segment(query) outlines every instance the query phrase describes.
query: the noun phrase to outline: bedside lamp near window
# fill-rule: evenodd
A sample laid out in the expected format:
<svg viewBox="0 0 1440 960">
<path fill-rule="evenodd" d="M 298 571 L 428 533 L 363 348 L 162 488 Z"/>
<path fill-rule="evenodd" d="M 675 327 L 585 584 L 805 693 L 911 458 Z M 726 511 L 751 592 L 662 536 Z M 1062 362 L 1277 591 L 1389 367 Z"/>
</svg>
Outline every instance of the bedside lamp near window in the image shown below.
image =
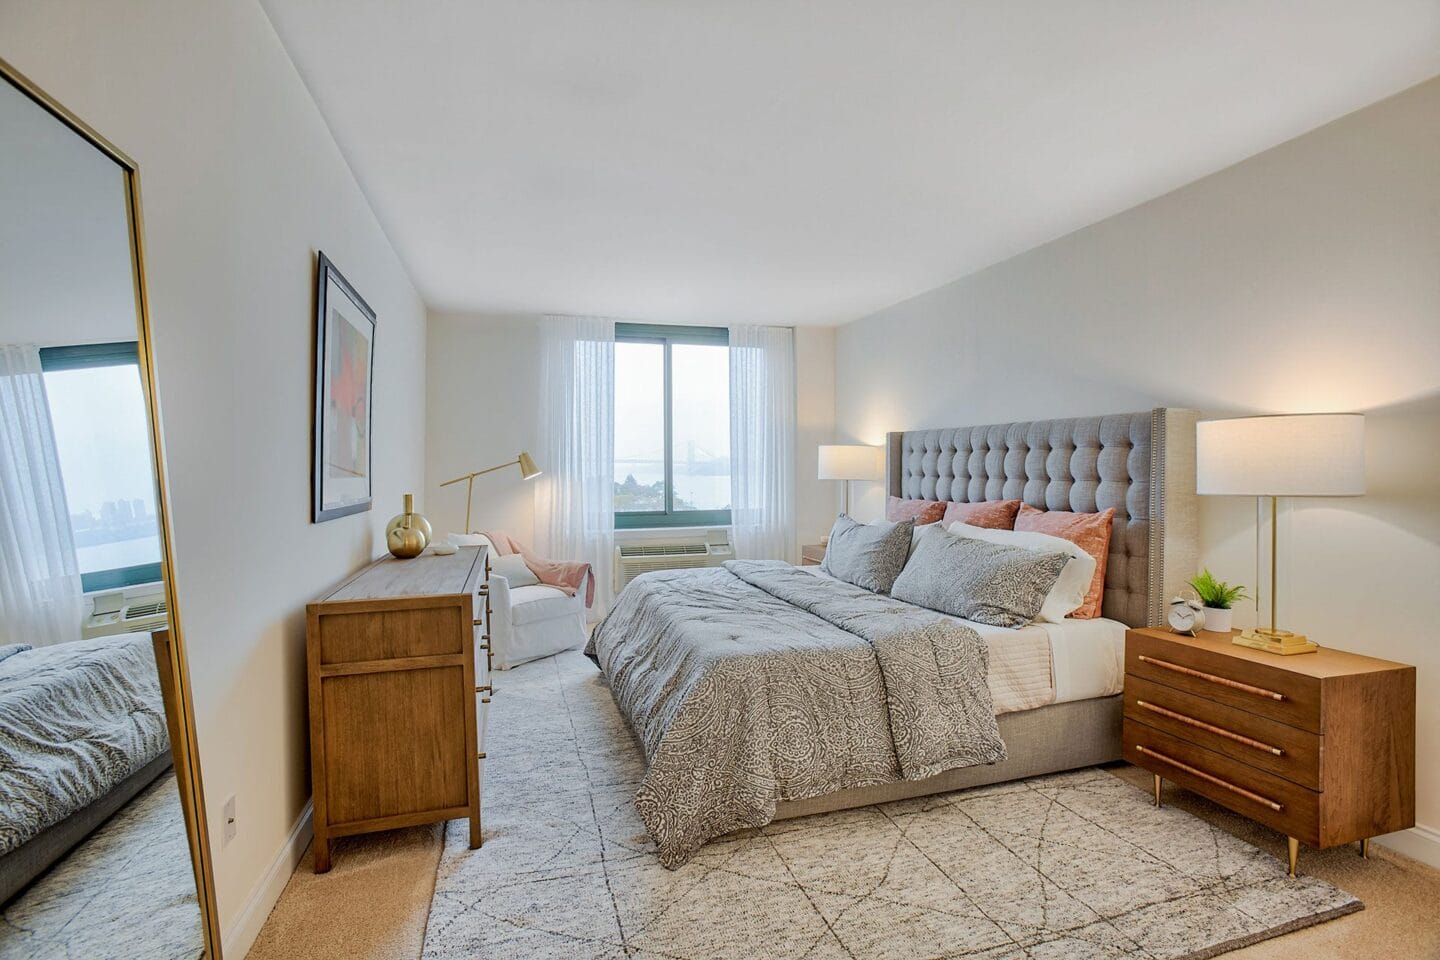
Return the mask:
<svg viewBox="0 0 1440 960">
<path fill-rule="evenodd" d="M 879 447 L 865 445 L 848 444 L 844 445 L 820 445 L 818 449 L 818 479 L 844 481 L 844 512 L 848 515 L 850 511 L 850 482 L 856 480 L 872 481 L 881 479 L 882 473 L 881 451 Z"/>
<path fill-rule="evenodd" d="M 1277 557 L 1276 506 L 1278 497 L 1308 496 L 1333 497 L 1362 495 L 1365 491 L 1364 450 L 1364 417 L 1356 413 L 1270 416 L 1204 421 L 1197 424 L 1197 493 L 1204 495 L 1240 495 L 1270 499 L 1271 525 L 1270 627 L 1250 629 L 1235 638 L 1234 643 L 1281 654 L 1304 653 L 1318 649 L 1305 636 L 1278 628 L 1276 588 Z"/>
</svg>

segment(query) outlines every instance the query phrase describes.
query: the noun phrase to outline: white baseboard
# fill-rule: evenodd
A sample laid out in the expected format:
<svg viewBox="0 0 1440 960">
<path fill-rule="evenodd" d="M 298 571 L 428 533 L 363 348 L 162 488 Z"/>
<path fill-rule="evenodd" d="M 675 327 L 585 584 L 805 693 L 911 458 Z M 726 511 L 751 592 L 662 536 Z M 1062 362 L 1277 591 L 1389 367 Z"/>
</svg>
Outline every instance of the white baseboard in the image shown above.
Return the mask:
<svg viewBox="0 0 1440 960">
<path fill-rule="evenodd" d="M 1376 838 L 1376 842 L 1382 844 L 1407 856 L 1436 868 L 1440 868 L 1440 829 L 1417 823 L 1415 827 Z"/>
<path fill-rule="evenodd" d="M 223 956 L 229 960 L 242 960 L 254 943 L 263 925 L 300 861 L 313 835 L 313 801 L 307 803 L 287 838 L 261 879 L 252 890 L 237 917 L 227 930 L 221 932 Z"/>
</svg>

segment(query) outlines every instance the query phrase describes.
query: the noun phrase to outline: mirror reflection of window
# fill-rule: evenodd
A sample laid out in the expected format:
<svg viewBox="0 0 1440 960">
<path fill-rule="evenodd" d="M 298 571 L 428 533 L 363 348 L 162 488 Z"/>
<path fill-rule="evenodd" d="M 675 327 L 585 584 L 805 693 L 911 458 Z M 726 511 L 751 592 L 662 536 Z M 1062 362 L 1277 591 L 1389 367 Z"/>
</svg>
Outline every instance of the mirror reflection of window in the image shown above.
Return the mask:
<svg viewBox="0 0 1440 960">
<path fill-rule="evenodd" d="M 47 396 L 84 590 L 88 592 L 159 582 L 161 553 L 145 407 L 134 342 L 72 348 L 47 348 L 40 350 Z"/>
</svg>

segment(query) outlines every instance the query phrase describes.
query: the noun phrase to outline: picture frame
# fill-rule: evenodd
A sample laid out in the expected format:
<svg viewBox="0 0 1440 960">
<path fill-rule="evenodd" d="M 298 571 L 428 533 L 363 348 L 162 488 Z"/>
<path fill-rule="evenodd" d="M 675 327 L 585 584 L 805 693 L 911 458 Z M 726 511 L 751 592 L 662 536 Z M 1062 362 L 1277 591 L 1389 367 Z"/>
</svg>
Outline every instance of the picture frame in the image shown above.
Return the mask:
<svg viewBox="0 0 1440 960">
<path fill-rule="evenodd" d="M 312 523 L 319 523 L 371 510 L 373 490 L 373 385 L 376 314 L 323 251 L 318 252 L 315 321 L 315 363 L 312 477 Z"/>
</svg>

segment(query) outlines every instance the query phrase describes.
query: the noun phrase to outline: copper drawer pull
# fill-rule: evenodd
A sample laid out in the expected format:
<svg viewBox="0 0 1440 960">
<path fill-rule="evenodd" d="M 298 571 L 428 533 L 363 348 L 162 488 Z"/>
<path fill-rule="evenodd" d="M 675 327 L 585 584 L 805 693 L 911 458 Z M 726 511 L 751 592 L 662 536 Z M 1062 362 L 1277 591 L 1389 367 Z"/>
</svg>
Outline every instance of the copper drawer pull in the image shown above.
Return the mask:
<svg viewBox="0 0 1440 960">
<path fill-rule="evenodd" d="M 1142 700 L 1135 700 L 1137 706 L 1176 721 L 1232 740 L 1236 742 L 1271 754 L 1278 757 L 1284 755 L 1284 750 L 1254 739 Z"/>
<path fill-rule="evenodd" d="M 1282 812 L 1283 805 L 1260 795 L 1179 761 L 1137 744 L 1135 748 L 1137 752 L 1153 757 L 1178 769 L 1268 807 L 1275 812 Z"/>
<path fill-rule="evenodd" d="M 1147 663 L 1169 670 L 1242 691 L 1278 701 L 1286 700 L 1285 695 L 1274 691 L 1185 667 L 1162 660 L 1141 655 L 1137 657 L 1140 662 Z"/>
</svg>

